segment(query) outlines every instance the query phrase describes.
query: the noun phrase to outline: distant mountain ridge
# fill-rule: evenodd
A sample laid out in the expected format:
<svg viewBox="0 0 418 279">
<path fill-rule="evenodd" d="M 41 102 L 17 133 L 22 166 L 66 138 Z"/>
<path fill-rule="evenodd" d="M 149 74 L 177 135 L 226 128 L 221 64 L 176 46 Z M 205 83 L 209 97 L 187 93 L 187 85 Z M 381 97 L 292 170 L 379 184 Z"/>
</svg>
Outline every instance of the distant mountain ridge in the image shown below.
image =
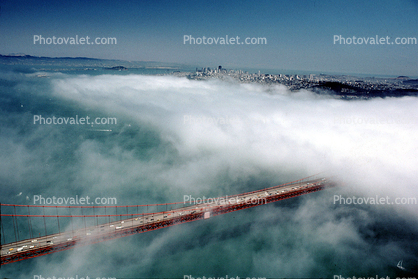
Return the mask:
<svg viewBox="0 0 418 279">
<path fill-rule="evenodd" d="M 68 66 L 81 66 L 108 67 L 112 67 L 117 66 L 127 68 L 149 68 L 178 69 L 184 66 L 184 65 L 176 63 L 167 63 L 152 61 L 130 61 L 114 59 L 88 58 L 90 57 L 53 57 L 37 56 L 29 55 L 22 53 L 10 53 L 12 54 L 4 55 L 0 54 L 0 64 L 5 64 L 12 65 L 10 64 L 29 65 L 35 65 L 39 64 L 44 65 L 56 65 L 62 63 Z"/>
<path fill-rule="evenodd" d="M 37 56 L 27 55 L 23 53 L 12 53 L 8 55 L 4 55 L 0 54 L 0 57 L 3 58 L 24 58 L 43 59 L 77 59 L 94 60 L 109 60 L 107 59 L 90 58 L 86 57 L 53 57 Z"/>
</svg>

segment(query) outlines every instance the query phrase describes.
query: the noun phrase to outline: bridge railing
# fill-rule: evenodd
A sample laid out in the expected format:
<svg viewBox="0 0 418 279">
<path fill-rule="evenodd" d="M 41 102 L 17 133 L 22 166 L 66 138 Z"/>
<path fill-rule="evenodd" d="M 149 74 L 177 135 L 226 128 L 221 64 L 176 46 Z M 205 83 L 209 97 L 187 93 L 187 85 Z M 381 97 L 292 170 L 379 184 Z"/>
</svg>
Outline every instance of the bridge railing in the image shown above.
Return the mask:
<svg viewBox="0 0 418 279">
<path fill-rule="evenodd" d="M 187 210 L 188 206 L 196 205 L 191 201 L 142 205 L 118 205 L 100 206 L 78 205 L 73 206 L 61 205 L 31 205 L 1 204 L 1 244 L 13 243 L 19 241 L 36 237 L 42 237 L 66 231 L 71 231 L 118 221 L 122 221 L 130 218 L 145 217 L 161 212 L 168 212 L 172 210 Z M 244 193 L 228 196 L 228 198 L 233 198 L 245 194 L 249 194 L 262 193 L 278 187 L 284 187 L 313 179 L 320 174 L 315 174 L 292 182 Z M 202 200 L 202 204 L 208 201 Z"/>
</svg>

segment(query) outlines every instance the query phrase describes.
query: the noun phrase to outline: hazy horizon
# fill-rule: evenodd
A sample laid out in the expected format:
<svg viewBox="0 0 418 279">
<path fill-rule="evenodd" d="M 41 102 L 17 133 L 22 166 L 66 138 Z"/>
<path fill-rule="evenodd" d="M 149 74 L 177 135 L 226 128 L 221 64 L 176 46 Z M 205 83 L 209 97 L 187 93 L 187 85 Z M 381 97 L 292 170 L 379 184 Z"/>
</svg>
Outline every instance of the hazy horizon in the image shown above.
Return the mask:
<svg viewBox="0 0 418 279">
<path fill-rule="evenodd" d="M 301 75 L 314 74 L 342 75 L 364 77 L 392 78 L 398 77 L 403 75 L 389 75 L 385 74 L 363 73 L 336 72 L 315 71 L 299 70 L 286 69 L 272 68 L 260 68 L 242 67 L 237 68 L 229 68 L 235 70 L 241 70 L 246 71 L 250 73 L 257 73 L 259 70 L 261 73 L 280 74 L 297 74 Z M 30 54 L 22 53 L 11 53 L 7 54 L 0 54 L 0 55 L 13 57 L 12 56 L 18 57 L 21 56 L 28 56 L 40 58 L 50 58 L 57 59 L 64 58 L 75 59 L 79 58 L 82 59 L 86 59 L 121 62 L 136 63 L 153 63 L 165 65 L 173 65 L 189 67 L 191 72 L 194 68 L 198 68 L 198 69 L 206 67 L 216 68 L 223 65 L 212 64 L 214 65 L 199 65 L 179 63 L 173 63 L 162 61 L 148 61 L 144 60 L 140 61 L 133 61 L 117 59 L 107 59 L 91 57 L 76 57 L 78 56 L 70 57 L 59 57 L 39 56 L 35 56 Z M 418 78 L 418 73 L 414 76 L 407 76 L 410 78 Z"/>
</svg>

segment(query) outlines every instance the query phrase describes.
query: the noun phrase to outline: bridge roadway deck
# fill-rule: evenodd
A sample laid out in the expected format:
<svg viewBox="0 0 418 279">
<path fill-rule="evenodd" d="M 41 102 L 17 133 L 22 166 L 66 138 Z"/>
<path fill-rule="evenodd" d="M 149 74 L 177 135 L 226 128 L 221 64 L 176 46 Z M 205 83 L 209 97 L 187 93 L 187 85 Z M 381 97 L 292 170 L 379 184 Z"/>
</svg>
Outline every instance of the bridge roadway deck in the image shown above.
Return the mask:
<svg viewBox="0 0 418 279">
<path fill-rule="evenodd" d="M 182 223 L 203 219 L 237 210 L 248 208 L 321 190 L 327 186 L 334 186 L 323 178 L 286 185 L 281 185 L 269 188 L 232 196 L 228 196 L 228 200 L 223 199 L 207 203 L 196 204 L 177 209 L 153 213 L 142 214 L 135 217 L 94 226 L 45 236 L 6 244 L 1 247 L 1 265 L 48 254 L 73 248 L 76 246 L 87 245 L 103 241 L 171 226 Z"/>
</svg>

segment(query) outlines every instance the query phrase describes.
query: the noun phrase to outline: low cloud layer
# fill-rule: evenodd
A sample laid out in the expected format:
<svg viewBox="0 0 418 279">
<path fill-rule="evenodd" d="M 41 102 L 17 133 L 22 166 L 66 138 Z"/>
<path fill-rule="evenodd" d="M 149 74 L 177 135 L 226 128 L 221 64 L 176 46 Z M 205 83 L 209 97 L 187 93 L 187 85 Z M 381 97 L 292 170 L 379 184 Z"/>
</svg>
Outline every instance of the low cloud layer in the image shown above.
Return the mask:
<svg viewBox="0 0 418 279">
<path fill-rule="evenodd" d="M 322 97 L 307 91 L 291 93 L 283 86 L 270 87 L 214 81 L 202 82 L 169 77 L 125 76 L 100 76 L 95 78 L 83 77 L 61 79 L 54 82 L 54 95 L 78 102 L 83 106 L 105 110 L 109 116 L 122 114 L 136 122 L 150 126 L 160 132 L 163 140 L 171 143 L 180 157 L 190 161 L 180 166 L 191 171 L 199 167 L 208 174 L 216 175 L 220 168 L 229 168 L 230 175 L 238 178 L 262 171 L 277 173 L 288 172 L 312 174 L 324 171 L 345 181 L 352 187 L 369 194 L 375 193 L 380 194 L 413 196 L 417 179 L 418 151 L 416 141 L 418 134 L 416 128 L 418 124 L 417 97 L 379 99 L 347 102 L 326 96 Z"/>
<path fill-rule="evenodd" d="M 35 75 L 28 74 L 15 84 L 9 84 L 14 75 L 9 75 L 2 98 L 9 101 L 4 104 L 0 159 L 3 195 L 13 203 L 23 203 L 26 196 L 41 195 L 70 196 L 81 195 L 117 197 L 119 204 L 139 204 L 182 201 L 184 195 L 213 197 L 234 194 L 287 182 L 320 172 L 338 182 L 337 188 L 291 200 L 163 230 L 69 251 L 15 264 L 23 267 L 13 275 L 31 275 L 43 272 L 58 276 L 60 270 L 69 275 L 76 270 L 90 272 L 92 276 L 161 276 L 181 277 L 185 274 L 200 276 L 321 277 L 336 274 L 365 276 L 378 273 L 394 274 L 390 265 L 404 255 L 417 259 L 416 249 L 411 251 L 417 236 L 417 205 L 349 205 L 333 204 L 334 195 L 364 197 L 417 198 L 418 132 L 418 99 L 412 97 L 349 101 L 340 100 L 328 95 L 318 95 L 308 91 L 291 92 L 282 86 L 265 86 L 216 80 L 198 81 L 166 76 L 115 75 L 81 76 L 52 75 L 49 79 L 38 80 Z M 81 115 L 118 118 L 117 125 L 98 126 L 36 125 L 32 123 L 34 114 L 59 117 Z M 119 261 L 124 268 L 115 274 Z M 396 228 L 403 224 L 405 236 Z"/>
</svg>

